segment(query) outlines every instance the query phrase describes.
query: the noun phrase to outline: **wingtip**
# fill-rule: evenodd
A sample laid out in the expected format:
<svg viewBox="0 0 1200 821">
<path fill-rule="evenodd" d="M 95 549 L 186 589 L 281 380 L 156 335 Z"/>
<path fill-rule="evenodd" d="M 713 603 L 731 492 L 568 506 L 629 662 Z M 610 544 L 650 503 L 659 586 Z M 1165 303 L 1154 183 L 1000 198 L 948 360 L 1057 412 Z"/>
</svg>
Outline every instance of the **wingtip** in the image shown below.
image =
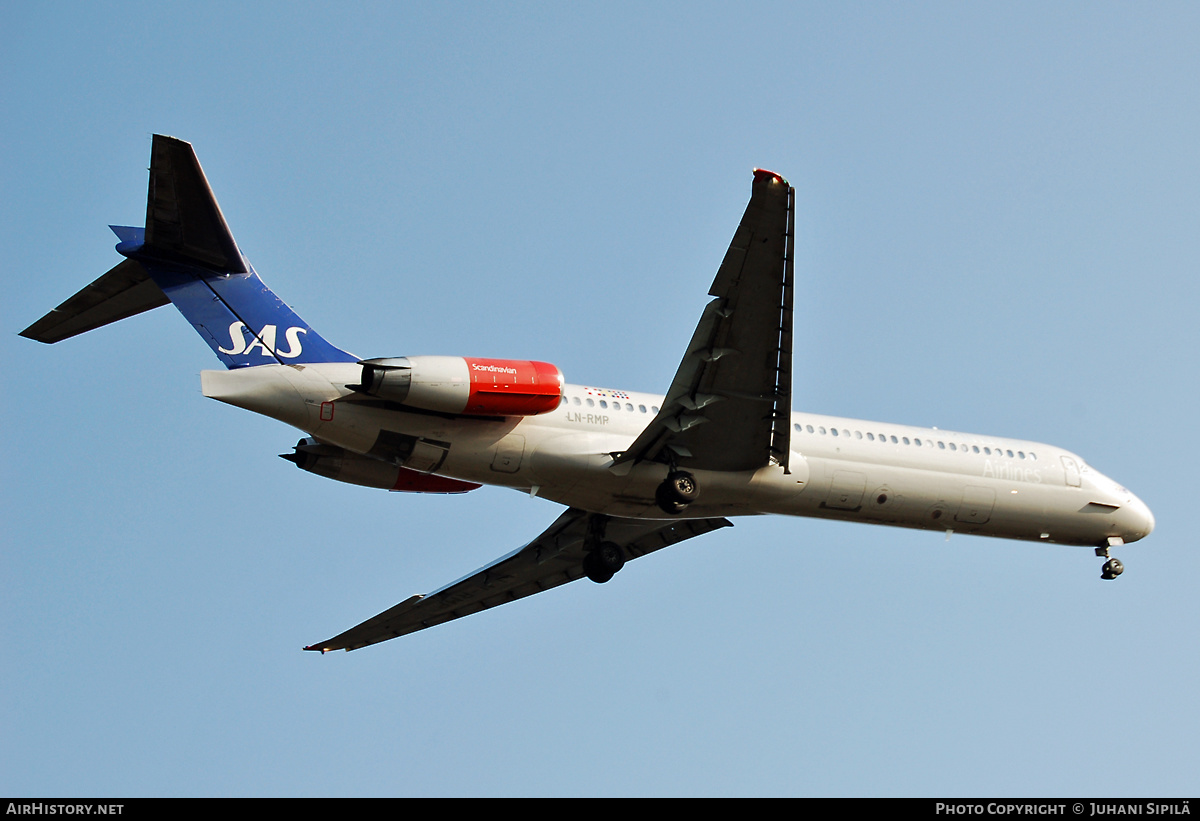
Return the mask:
<svg viewBox="0 0 1200 821">
<path fill-rule="evenodd" d="M 762 168 L 753 168 L 754 182 L 778 182 L 786 186 L 789 185 L 788 181 L 779 174 Z"/>
</svg>

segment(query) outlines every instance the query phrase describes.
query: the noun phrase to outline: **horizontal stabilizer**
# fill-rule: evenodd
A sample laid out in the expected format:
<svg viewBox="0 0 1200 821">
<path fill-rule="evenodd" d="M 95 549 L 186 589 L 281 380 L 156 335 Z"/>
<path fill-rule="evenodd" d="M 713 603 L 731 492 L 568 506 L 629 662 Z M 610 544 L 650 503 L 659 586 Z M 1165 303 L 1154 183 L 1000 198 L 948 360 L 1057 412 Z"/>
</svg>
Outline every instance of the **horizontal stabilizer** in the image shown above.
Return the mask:
<svg viewBox="0 0 1200 821">
<path fill-rule="evenodd" d="M 115 250 L 127 259 L 25 330 L 20 335 L 49 344 L 172 302 L 228 369 L 267 364 L 308 364 L 318 362 L 354 362 L 359 358 L 330 344 L 266 287 L 241 253 L 190 144 L 172 137 L 153 135 L 145 227 L 110 226 L 119 239 Z"/>
<path fill-rule="evenodd" d="M 54 343 L 166 304 L 169 300 L 137 261 L 126 259 L 23 331 L 19 335 L 45 343 Z"/>
</svg>

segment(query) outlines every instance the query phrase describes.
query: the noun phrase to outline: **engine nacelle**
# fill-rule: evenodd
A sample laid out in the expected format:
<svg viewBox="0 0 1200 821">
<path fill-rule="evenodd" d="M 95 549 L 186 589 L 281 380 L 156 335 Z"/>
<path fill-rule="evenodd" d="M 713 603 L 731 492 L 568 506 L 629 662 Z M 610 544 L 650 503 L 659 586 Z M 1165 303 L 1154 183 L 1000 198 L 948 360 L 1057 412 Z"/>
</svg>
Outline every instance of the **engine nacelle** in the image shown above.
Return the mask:
<svg viewBox="0 0 1200 821">
<path fill-rule="evenodd" d="M 529 416 L 551 412 L 560 405 L 564 381 L 562 373 L 556 366 L 545 362 L 433 356 L 414 356 L 364 360 L 361 384 L 349 386 L 354 390 L 416 408 L 444 413 L 489 416 Z"/>
<path fill-rule="evenodd" d="M 337 446 L 318 442 L 312 438 L 303 438 L 296 444 L 294 454 L 280 454 L 281 458 L 291 461 L 303 470 L 338 481 L 369 487 L 405 492 L 444 493 L 463 493 L 478 488 L 479 484 L 421 472 L 351 452 Z"/>
</svg>

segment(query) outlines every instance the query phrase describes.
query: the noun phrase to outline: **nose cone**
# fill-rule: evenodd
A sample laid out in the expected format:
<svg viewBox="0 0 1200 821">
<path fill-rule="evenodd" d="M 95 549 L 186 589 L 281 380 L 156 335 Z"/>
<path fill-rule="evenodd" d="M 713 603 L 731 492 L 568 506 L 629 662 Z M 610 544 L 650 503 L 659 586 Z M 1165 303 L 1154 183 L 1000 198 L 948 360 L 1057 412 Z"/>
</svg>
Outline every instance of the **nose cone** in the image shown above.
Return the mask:
<svg viewBox="0 0 1200 821">
<path fill-rule="evenodd" d="M 1136 497 L 1132 497 L 1130 501 L 1124 508 L 1126 516 L 1122 529 L 1126 531 L 1124 538 L 1125 542 L 1135 541 L 1149 535 L 1155 527 L 1155 520 L 1153 515 L 1146 504 Z"/>
</svg>

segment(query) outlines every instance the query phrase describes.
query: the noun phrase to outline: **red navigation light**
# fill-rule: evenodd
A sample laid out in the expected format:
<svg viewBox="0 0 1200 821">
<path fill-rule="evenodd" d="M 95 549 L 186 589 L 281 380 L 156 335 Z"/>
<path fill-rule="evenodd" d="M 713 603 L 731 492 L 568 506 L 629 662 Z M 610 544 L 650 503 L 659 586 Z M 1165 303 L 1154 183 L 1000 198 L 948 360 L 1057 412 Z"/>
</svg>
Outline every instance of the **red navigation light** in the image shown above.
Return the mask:
<svg viewBox="0 0 1200 821">
<path fill-rule="evenodd" d="M 787 185 L 788 183 L 783 177 L 776 173 L 765 169 L 755 168 L 753 171 L 755 182 L 766 181 L 775 181 Z"/>
</svg>

